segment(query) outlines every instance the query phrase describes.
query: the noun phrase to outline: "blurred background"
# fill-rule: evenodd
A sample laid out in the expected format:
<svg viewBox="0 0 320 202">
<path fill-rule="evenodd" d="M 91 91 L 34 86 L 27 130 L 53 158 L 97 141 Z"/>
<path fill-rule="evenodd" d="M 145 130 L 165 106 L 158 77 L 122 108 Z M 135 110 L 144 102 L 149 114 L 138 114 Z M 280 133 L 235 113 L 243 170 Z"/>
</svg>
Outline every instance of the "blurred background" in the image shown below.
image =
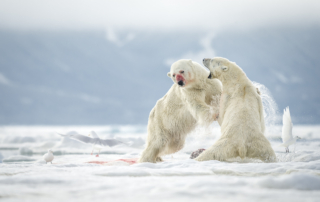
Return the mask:
<svg viewBox="0 0 320 202">
<path fill-rule="evenodd" d="M 277 104 L 280 111 L 289 105 L 294 124 L 320 124 L 320 118 L 320 1 L 296 1 L 292 0 L 274 1 L 212 1 L 169 0 L 155 1 L 125 1 L 121 0 L 111 1 L 57 0 L 53 1 L 33 0 L 26 1 L 10 0 L 0 0 L 0 125 L 52 125 L 147 124 L 149 113 L 158 99 L 164 96 L 173 83 L 166 75 L 173 61 L 180 59 L 191 59 L 201 64 L 202 58 L 220 56 L 235 62 L 243 69 L 251 80 L 266 85 Z"/>
</svg>

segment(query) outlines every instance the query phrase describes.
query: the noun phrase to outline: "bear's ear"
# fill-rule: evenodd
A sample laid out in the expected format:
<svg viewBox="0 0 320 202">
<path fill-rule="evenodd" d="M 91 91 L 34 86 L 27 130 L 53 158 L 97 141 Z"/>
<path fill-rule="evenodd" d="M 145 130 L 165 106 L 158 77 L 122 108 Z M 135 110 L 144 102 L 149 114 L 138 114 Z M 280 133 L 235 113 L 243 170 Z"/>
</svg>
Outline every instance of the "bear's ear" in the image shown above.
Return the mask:
<svg viewBox="0 0 320 202">
<path fill-rule="evenodd" d="M 192 66 L 193 66 L 193 63 L 191 59 L 187 61 L 189 62 L 188 63 Z"/>
<path fill-rule="evenodd" d="M 168 71 L 167 76 L 171 78 L 171 73 L 169 72 Z"/>
<path fill-rule="evenodd" d="M 227 70 L 228 72 L 228 67 L 226 66 L 221 66 L 222 71 L 226 72 Z"/>
</svg>

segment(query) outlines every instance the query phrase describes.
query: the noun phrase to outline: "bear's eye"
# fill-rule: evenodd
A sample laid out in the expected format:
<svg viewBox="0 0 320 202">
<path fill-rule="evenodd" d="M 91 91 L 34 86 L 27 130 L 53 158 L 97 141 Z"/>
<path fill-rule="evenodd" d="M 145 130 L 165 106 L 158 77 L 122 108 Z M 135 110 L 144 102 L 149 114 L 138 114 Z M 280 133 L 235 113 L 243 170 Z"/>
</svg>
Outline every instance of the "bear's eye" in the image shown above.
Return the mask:
<svg viewBox="0 0 320 202">
<path fill-rule="evenodd" d="M 173 74 L 173 77 L 175 77 L 175 74 Z"/>
<path fill-rule="evenodd" d="M 185 72 L 184 71 L 180 71 L 181 74 Z"/>
</svg>

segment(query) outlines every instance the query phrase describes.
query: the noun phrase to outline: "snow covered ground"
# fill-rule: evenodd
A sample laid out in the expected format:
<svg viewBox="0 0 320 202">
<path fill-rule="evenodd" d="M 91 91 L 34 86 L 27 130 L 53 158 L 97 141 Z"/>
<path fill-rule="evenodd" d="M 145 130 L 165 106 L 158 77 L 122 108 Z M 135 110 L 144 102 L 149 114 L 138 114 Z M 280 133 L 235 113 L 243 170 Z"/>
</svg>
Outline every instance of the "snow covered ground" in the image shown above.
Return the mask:
<svg viewBox="0 0 320 202">
<path fill-rule="evenodd" d="M 147 163 L 129 165 L 124 162 L 112 162 L 102 165 L 86 163 L 90 161 L 109 161 L 124 158 L 138 158 L 143 148 L 146 137 L 146 126 L 19 126 L 0 126 L 0 195 L 1 201 L 116 201 L 277 201 L 319 201 L 320 197 L 320 126 L 294 126 L 293 134 L 301 137 L 295 147 L 291 146 L 289 155 L 285 153 L 285 149 L 276 145 L 281 145 L 281 127 L 272 127 L 266 135 L 276 152 L 279 161 L 275 163 L 263 163 L 257 160 L 247 159 L 236 159 L 232 162 L 223 162 L 215 161 L 199 162 L 189 159 L 191 152 L 201 148 L 208 148 L 219 136 L 219 128 L 216 124 L 207 129 L 198 129 L 189 136 L 184 149 L 178 153 L 164 157 L 164 162 L 155 164 Z M 85 136 L 92 130 L 96 131 L 100 138 L 114 138 L 128 142 L 132 142 L 132 146 L 121 145 L 111 148 L 105 148 L 98 157 L 91 155 L 92 147 L 73 140 L 60 137 L 54 132 L 65 133 L 74 129 Z M 55 157 L 53 164 L 45 164 L 41 156 L 49 149 L 53 149 Z"/>
</svg>

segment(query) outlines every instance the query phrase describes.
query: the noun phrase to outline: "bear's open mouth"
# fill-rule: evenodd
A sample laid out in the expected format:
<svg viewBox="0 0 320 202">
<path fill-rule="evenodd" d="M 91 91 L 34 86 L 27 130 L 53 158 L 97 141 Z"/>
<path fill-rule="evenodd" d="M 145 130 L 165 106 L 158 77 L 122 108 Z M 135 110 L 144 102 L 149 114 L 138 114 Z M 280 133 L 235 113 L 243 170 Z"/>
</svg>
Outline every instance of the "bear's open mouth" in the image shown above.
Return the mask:
<svg viewBox="0 0 320 202">
<path fill-rule="evenodd" d="M 181 79 L 178 83 L 178 85 L 182 87 L 183 86 L 185 85 L 183 81 Z"/>
<path fill-rule="evenodd" d="M 183 87 L 185 84 L 185 80 L 183 76 L 179 74 L 177 74 L 176 77 L 177 84 L 181 87 Z"/>
</svg>

